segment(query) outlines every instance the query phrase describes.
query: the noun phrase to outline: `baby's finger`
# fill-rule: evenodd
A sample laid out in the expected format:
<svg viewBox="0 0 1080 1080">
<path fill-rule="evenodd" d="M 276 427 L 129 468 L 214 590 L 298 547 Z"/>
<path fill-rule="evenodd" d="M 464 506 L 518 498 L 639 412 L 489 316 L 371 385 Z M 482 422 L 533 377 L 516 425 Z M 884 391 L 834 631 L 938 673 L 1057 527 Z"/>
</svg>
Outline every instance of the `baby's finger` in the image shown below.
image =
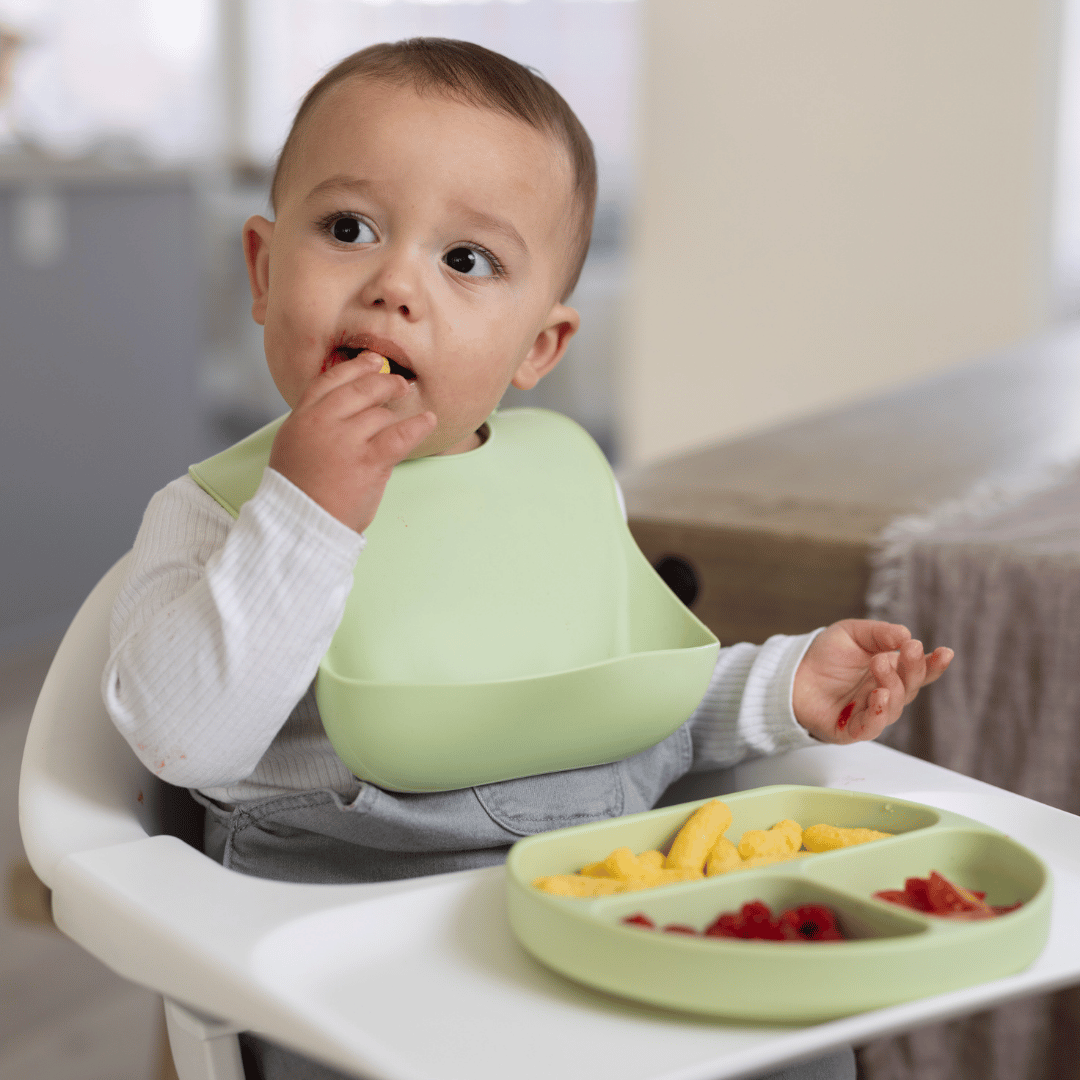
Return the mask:
<svg viewBox="0 0 1080 1080">
<path fill-rule="evenodd" d="M 885 728 L 899 717 L 901 710 L 895 707 L 895 703 L 888 689 L 879 686 L 868 695 L 866 705 L 857 718 L 857 722 L 852 724 L 849 733 L 851 741 L 862 741 L 875 739 Z"/>
<path fill-rule="evenodd" d="M 926 681 L 927 665 L 921 642 L 917 641 L 910 641 L 901 648 L 897 662 L 897 673 L 904 686 L 904 702 L 912 701 Z"/>
<path fill-rule="evenodd" d="M 899 671 L 901 661 L 896 654 L 880 653 L 873 657 L 870 663 L 870 671 L 872 676 L 877 683 L 878 687 L 888 691 L 891 704 L 896 711 L 897 717 L 906 697 L 906 685 Z"/>
<path fill-rule="evenodd" d="M 892 652 L 900 648 L 911 636 L 910 632 L 904 625 L 872 620 L 853 620 L 844 620 L 843 625 L 854 642 L 868 653 Z"/>
<path fill-rule="evenodd" d="M 370 439 L 371 452 L 379 459 L 396 464 L 406 458 L 437 426 L 437 416 L 429 410 L 398 422 L 389 424 Z"/>
<path fill-rule="evenodd" d="M 367 371 L 334 387 L 313 405 L 326 417 L 341 420 L 350 420 L 363 417 L 376 406 L 385 405 L 414 391 L 415 384 L 409 382 L 399 375 L 373 373 Z"/>
<path fill-rule="evenodd" d="M 952 649 L 945 647 L 938 647 L 926 660 L 926 673 L 924 685 L 934 682 L 947 670 L 955 654 Z"/>
<path fill-rule="evenodd" d="M 340 387 L 381 371 L 384 364 L 384 357 L 370 351 L 364 351 L 354 358 L 342 361 L 322 372 L 308 384 L 298 403 L 298 407 L 313 405 Z"/>
</svg>

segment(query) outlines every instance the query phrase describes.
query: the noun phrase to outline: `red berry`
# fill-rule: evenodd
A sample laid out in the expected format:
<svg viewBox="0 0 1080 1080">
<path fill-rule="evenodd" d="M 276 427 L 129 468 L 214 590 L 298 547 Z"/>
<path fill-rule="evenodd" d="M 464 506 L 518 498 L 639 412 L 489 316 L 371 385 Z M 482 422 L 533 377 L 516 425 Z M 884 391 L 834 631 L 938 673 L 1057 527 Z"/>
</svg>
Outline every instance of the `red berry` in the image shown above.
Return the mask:
<svg viewBox="0 0 1080 1080">
<path fill-rule="evenodd" d="M 783 932 L 768 906 L 758 900 L 744 905 L 736 921 L 736 930 L 740 937 L 758 940 L 783 940 Z"/>
<path fill-rule="evenodd" d="M 708 936 L 731 938 L 740 938 L 737 928 L 737 917 L 729 912 L 721 915 L 705 929 L 704 934 Z"/>
<path fill-rule="evenodd" d="M 828 940 L 824 935 L 837 930 L 834 916 L 831 910 L 821 905 L 809 904 L 790 909 L 781 915 L 781 922 L 787 934 L 787 940 L 805 940 L 809 941 Z"/>
</svg>

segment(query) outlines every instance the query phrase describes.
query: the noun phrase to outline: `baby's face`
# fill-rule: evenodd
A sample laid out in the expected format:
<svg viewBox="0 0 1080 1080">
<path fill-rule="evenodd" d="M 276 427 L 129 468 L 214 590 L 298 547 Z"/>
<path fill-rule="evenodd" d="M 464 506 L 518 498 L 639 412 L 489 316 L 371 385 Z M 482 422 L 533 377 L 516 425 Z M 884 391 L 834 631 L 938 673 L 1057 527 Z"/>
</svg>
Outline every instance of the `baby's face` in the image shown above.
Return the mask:
<svg viewBox="0 0 1080 1080">
<path fill-rule="evenodd" d="M 551 140 L 511 116 L 356 78 L 334 87 L 312 110 L 285 176 L 274 223 L 253 217 L 244 230 L 254 298 L 253 315 L 264 327 L 265 352 L 277 387 L 291 408 L 319 373 L 367 348 L 389 358 L 395 370 L 415 382 L 414 391 L 387 406 L 404 417 L 431 409 L 439 422 L 411 457 L 467 451 L 480 443 L 475 433 L 511 383 L 529 389 L 557 363 L 579 322 L 576 312 L 558 302 L 570 241 L 571 172 L 565 153 Z"/>
</svg>

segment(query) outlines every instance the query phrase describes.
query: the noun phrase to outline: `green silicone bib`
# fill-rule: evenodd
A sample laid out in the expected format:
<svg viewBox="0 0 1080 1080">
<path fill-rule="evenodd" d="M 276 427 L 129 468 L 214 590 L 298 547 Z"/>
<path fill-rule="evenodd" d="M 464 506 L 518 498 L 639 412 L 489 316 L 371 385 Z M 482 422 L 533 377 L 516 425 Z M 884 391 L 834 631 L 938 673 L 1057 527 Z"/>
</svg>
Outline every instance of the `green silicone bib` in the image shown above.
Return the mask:
<svg viewBox="0 0 1080 1080">
<path fill-rule="evenodd" d="M 325 729 L 337 753 L 356 775 L 391 790 L 411 791 L 445 790 L 617 760 L 654 745 L 685 721 L 706 691 L 719 647 L 715 637 L 677 599 L 644 559 L 623 520 L 612 475 L 603 455 L 582 428 L 556 413 L 524 408 L 491 415 L 487 442 L 469 453 L 405 461 L 394 469 L 357 565 L 344 617 L 320 668 L 315 692 Z M 279 421 L 190 471 L 195 479 L 234 516 L 258 486 Z"/>
</svg>

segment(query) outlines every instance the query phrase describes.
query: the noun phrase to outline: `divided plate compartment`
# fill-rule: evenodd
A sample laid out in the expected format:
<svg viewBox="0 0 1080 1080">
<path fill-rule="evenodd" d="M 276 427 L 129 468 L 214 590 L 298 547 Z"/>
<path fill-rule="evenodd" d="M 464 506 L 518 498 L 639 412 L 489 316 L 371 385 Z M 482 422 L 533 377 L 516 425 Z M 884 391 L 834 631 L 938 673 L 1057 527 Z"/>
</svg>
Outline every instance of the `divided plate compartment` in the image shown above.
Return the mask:
<svg viewBox="0 0 1080 1080">
<path fill-rule="evenodd" d="M 736 843 L 747 829 L 765 829 L 789 817 L 805 828 L 817 824 L 870 828 L 895 835 L 870 843 L 696 881 L 592 899 L 557 897 L 531 887 L 538 876 L 573 872 L 625 845 L 635 852 L 668 848 L 676 833 L 703 800 L 530 837 L 514 844 L 507 862 L 508 914 L 515 936 L 530 953 L 561 974 L 598 989 L 657 1006 L 733 1019 L 790 1023 L 819 1022 L 962 988 L 1020 971 L 1039 955 L 1049 934 L 1052 886 L 1049 870 L 1036 855 L 1001 832 L 960 815 L 892 797 L 783 784 L 721 796 L 734 818 L 725 834 Z M 684 924 L 701 931 L 719 915 L 756 899 L 765 902 L 774 913 L 809 902 L 834 909 L 846 942 L 774 942 L 701 937 L 662 932 L 663 925 Z M 872 897 L 877 890 L 902 889 L 907 877 L 927 877 L 932 869 L 964 888 L 985 892 L 990 905 L 1023 905 L 1009 914 L 975 922 L 928 916 Z M 628 925 L 621 920 L 639 912 L 654 920 L 656 931 Z"/>
</svg>

